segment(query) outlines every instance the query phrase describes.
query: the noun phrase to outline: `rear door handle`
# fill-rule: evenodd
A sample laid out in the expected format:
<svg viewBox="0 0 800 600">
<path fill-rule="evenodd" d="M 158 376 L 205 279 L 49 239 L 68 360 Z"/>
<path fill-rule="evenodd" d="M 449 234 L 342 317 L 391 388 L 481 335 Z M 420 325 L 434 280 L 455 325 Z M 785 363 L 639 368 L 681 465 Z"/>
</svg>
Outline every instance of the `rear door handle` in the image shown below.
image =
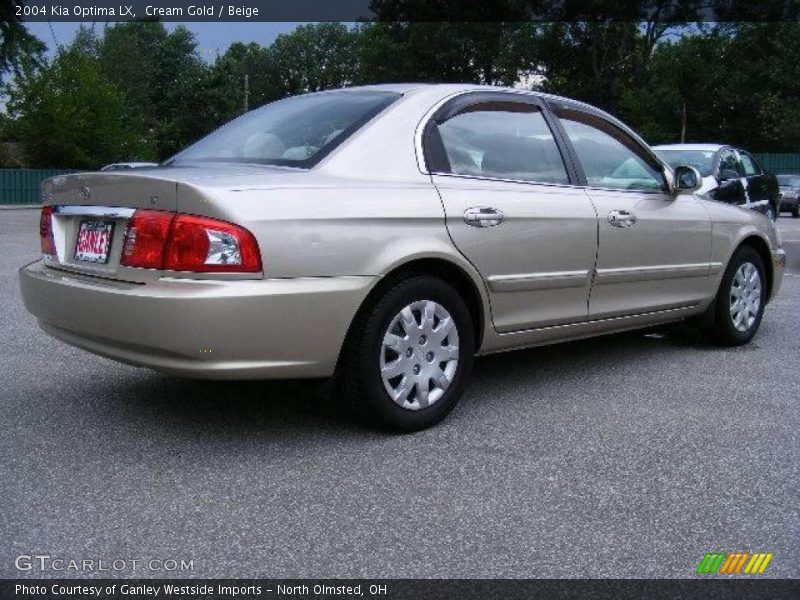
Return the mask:
<svg viewBox="0 0 800 600">
<path fill-rule="evenodd" d="M 624 228 L 632 227 L 636 223 L 637 219 L 636 215 L 626 210 L 615 210 L 608 213 L 608 222 L 613 226 Z"/>
<path fill-rule="evenodd" d="M 464 220 L 468 225 L 476 227 L 492 227 L 501 224 L 505 218 L 504 214 L 500 210 L 490 207 L 470 207 L 464 213 Z"/>
</svg>

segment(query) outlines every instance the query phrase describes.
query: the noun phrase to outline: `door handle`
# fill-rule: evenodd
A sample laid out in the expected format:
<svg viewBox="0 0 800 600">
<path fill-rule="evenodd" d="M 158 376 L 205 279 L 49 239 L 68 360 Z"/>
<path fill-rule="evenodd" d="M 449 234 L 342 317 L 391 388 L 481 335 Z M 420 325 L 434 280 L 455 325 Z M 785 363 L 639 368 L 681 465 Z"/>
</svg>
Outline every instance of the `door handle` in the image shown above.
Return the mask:
<svg viewBox="0 0 800 600">
<path fill-rule="evenodd" d="M 504 221 L 505 217 L 503 213 L 495 208 L 487 207 L 470 207 L 464 213 L 464 220 L 468 225 L 476 227 L 491 227 L 499 225 Z"/>
<path fill-rule="evenodd" d="M 608 213 L 608 222 L 613 226 L 624 228 L 632 227 L 636 223 L 637 219 L 636 215 L 626 210 L 615 210 Z"/>
</svg>

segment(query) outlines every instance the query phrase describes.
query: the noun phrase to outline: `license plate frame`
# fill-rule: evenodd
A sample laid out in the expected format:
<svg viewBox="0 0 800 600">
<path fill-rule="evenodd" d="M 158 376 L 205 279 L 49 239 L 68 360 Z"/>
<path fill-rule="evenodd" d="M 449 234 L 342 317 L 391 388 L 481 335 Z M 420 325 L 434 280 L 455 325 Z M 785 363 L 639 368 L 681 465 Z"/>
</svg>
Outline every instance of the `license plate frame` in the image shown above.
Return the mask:
<svg viewBox="0 0 800 600">
<path fill-rule="evenodd" d="M 92 219 L 83 219 L 79 223 L 73 256 L 74 260 L 82 263 L 99 264 L 108 264 L 115 224 L 114 220 Z"/>
</svg>

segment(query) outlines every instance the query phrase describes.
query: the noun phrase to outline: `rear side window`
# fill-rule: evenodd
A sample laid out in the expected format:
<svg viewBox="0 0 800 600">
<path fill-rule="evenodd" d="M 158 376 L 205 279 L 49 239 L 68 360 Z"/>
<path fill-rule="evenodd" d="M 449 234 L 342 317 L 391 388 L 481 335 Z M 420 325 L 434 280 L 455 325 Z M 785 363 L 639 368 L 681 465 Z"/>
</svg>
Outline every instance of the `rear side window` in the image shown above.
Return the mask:
<svg viewBox="0 0 800 600">
<path fill-rule="evenodd" d="M 439 125 L 438 129 L 450 167 L 450 172 L 456 174 L 547 183 L 568 183 L 568 177 L 564 163 L 552 134 L 542 114 L 537 107 L 526 104 L 507 102 L 488 102 L 467 107 L 463 111 Z"/>
<path fill-rule="evenodd" d="M 222 127 L 180 153 L 168 162 L 231 162 L 308 167 L 313 165 L 373 117 L 401 96 L 397 93 L 366 91 L 353 92 L 340 91 L 296 96 L 275 102 L 250 112 Z"/>
<path fill-rule="evenodd" d="M 640 145 L 622 130 L 605 120 L 590 114 L 559 107 L 557 112 L 566 133 L 573 146 L 583 169 L 588 185 L 602 188 L 640 190 L 663 190 L 665 183 L 660 168 L 656 162 L 645 153 Z"/>
</svg>

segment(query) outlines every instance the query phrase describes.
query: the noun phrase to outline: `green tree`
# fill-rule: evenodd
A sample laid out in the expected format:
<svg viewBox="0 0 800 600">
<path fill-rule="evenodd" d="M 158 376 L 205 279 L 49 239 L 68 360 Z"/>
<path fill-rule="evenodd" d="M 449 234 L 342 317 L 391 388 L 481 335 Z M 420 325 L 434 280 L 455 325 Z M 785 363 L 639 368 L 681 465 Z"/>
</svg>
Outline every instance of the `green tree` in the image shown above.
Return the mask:
<svg viewBox="0 0 800 600">
<path fill-rule="evenodd" d="M 277 81 L 283 95 L 289 95 L 344 86 L 353 82 L 357 74 L 356 33 L 341 23 L 319 23 L 300 26 L 291 33 L 279 35 L 270 47 L 269 52 Z"/>
<path fill-rule="evenodd" d="M 800 53 L 800 22 L 753 22 L 739 24 L 727 48 L 727 52 L 719 66 L 721 72 L 718 95 L 721 99 L 720 111 L 725 130 L 731 141 L 754 151 L 800 151 Z"/>
<path fill-rule="evenodd" d="M 724 102 L 719 96 L 719 86 L 724 84 L 725 70 L 718 67 L 724 63 L 730 38 L 717 30 L 682 36 L 679 40 L 663 42 L 655 48 L 646 77 L 624 89 L 620 100 L 619 111 L 621 117 L 636 127 L 650 143 L 706 141 L 720 140 L 726 126 L 719 118 L 726 113 Z"/>
<path fill-rule="evenodd" d="M 157 157 L 164 159 L 207 131 L 211 125 L 208 112 L 200 101 L 203 87 L 207 81 L 207 67 L 197 55 L 194 35 L 181 25 L 169 33 L 161 22 L 149 20 L 119 23 L 107 28 L 99 49 L 99 58 L 102 71 L 125 95 L 129 112 L 140 130 L 155 144 Z"/>
<path fill-rule="evenodd" d="M 203 102 L 209 112 L 209 120 L 215 125 L 221 124 L 245 112 L 245 94 L 247 94 L 246 103 L 247 110 L 252 109 L 279 98 L 285 95 L 280 82 L 271 54 L 268 49 L 256 43 L 243 44 L 238 42 L 231 45 L 225 53 L 219 56 L 209 71 L 204 90 Z"/>
<path fill-rule="evenodd" d="M 800 47 L 800 23 L 747 23 L 699 29 L 677 39 L 656 46 L 645 77 L 624 88 L 619 106 L 620 116 L 638 128 L 650 142 L 720 142 L 738 145 L 755 152 L 792 152 L 800 149 L 800 63 L 796 60 Z"/>
<path fill-rule="evenodd" d="M 358 81 L 362 83 L 408 81 L 455 82 L 513 85 L 536 67 L 537 34 L 541 26 L 524 22 L 378 22 L 362 25 L 360 31 Z"/>
<path fill-rule="evenodd" d="M 146 143 L 130 128 L 124 94 L 102 74 L 98 61 L 94 55 L 98 42 L 90 30 L 82 29 L 71 46 L 63 50 L 51 63 L 40 68 L 27 63 L 14 82 L 7 107 L 11 116 L 15 119 L 14 132 L 24 144 L 28 164 L 35 167 L 82 168 L 97 168 L 108 162 L 148 157 L 150 153 Z"/>
<path fill-rule="evenodd" d="M 10 72 L 19 74 L 24 62 L 39 64 L 46 46 L 39 40 L 28 32 L 23 23 L 16 14 L 17 8 L 25 3 L 21 0 L 6 0 L 0 4 L 0 82 L 4 75 Z"/>
</svg>

